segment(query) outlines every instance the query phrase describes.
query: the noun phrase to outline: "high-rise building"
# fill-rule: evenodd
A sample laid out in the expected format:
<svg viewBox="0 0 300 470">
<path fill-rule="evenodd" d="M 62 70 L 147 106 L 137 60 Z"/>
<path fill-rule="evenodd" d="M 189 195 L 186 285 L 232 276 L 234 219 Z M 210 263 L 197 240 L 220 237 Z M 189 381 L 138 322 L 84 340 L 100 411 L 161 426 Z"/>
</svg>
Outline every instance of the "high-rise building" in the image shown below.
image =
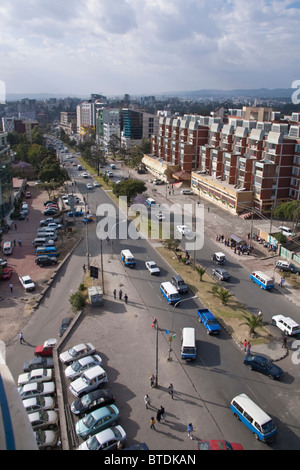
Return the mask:
<svg viewBox="0 0 300 470">
<path fill-rule="evenodd" d="M 7 216 L 13 205 L 13 182 L 11 162 L 10 149 L 7 143 L 7 132 L 0 132 L 0 218 Z"/>
</svg>

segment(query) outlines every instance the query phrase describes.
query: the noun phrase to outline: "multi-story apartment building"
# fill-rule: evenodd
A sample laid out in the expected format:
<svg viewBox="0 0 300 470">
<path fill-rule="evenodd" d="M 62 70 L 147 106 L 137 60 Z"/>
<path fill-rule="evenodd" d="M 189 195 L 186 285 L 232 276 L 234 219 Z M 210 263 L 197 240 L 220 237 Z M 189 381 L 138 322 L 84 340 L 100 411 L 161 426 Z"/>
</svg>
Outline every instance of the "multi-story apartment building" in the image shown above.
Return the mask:
<svg viewBox="0 0 300 470">
<path fill-rule="evenodd" d="M 76 116 L 76 112 L 66 111 L 60 113 L 60 123 L 59 125 L 60 129 L 64 130 L 65 133 L 70 136 L 71 135 L 76 134 L 77 125 Z"/>
<path fill-rule="evenodd" d="M 7 143 L 7 132 L 0 132 L 0 220 L 8 214 L 12 207 L 13 201 L 13 183 L 11 163 L 10 149 Z"/>
<path fill-rule="evenodd" d="M 123 128 L 121 134 L 121 145 L 126 148 L 130 148 L 130 146 L 135 145 L 140 145 L 143 138 L 149 139 L 152 135 L 158 133 L 158 116 L 140 111 L 133 110 L 125 107 L 122 111 Z"/>
<path fill-rule="evenodd" d="M 155 173 L 159 161 L 164 161 L 176 168 L 172 176 L 177 180 L 177 175 L 184 170 L 187 175 L 196 194 L 200 194 L 236 212 L 241 212 L 254 208 L 263 212 L 269 212 L 278 205 L 291 199 L 300 199 L 300 113 L 295 113 L 287 120 L 278 122 L 279 115 L 268 108 L 245 108 L 241 110 L 230 110 L 225 122 L 215 118 L 187 115 L 182 118 L 176 116 L 168 117 L 160 116 L 158 135 L 151 138 L 151 155 L 145 158 L 147 168 Z M 151 169 L 151 156 L 154 165 Z M 277 121 L 269 121 L 275 117 Z"/>
</svg>

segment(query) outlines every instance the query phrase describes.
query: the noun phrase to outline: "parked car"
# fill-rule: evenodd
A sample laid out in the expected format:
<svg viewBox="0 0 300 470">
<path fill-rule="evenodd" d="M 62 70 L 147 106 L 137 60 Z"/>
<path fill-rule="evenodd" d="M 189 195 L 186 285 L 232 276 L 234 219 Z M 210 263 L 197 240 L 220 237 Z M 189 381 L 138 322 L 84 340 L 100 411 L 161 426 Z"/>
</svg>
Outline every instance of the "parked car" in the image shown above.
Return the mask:
<svg viewBox="0 0 300 470">
<path fill-rule="evenodd" d="M 30 191 L 27 191 L 25 194 L 25 198 L 27 199 L 31 198 L 31 194 Z"/>
<path fill-rule="evenodd" d="M 55 392 L 55 383 L 53 382 L 44 382 L 40 383 L 34 383 L 26 384 L 21 387 L 18 388 L 18 391 L 22 400 L 33 397 L 42 396 L 46 396 L 53 395 Z"/>
<path fill-rule="evenodd" d="M 54 231 L 57 230 L 63 229 L 61 228 L 64 227 L 60 224 L 54 222 L 50 222 L 48 225 L 49 230 L 50 228 L 54 230 Z"/>
<path fill-rule="evenodd" d="M 159 185 L 164 184 L 164 181 L 162 179 L 156 178 L 155 178 L 152 183 L 154 184 L 152 185 Z"/>
<path fill-rule="evenodd" d="M 90 343 L 81 343 L 74 346 L 66 351 L 62 353 L 61 353 L 59 357 L 61 362 L 65 364 L 67 364 L 74 361 L 86 356 L 93 354 L 96 350 L 94 346 Z"/>
<path fill-rule="evenodd" d="M 84 224 L 88 224 L 93 222 L 93 219 L 88 217 L 84 217 L 82 220 L 82 221 Z"/>
<path fill-rule="evenodd" d="M 44 202 L 44 205 L 45 207 L 49 205 L 50 204 L 56 204 L 56 201 L 52 200 L 46 200 L 48 201 Z"/>
<path fill-rule="evenodd" d="M 55 338 L 51 338 L 47 340 L 41 345 L 38 345 L 35 350 L 35 356 L 52 356 L 53 354 L 53 350 L 56 344 L 57 340 Z"/>
<path fill-rule="evenodd" d="M 188 292 L 188 287 L 180 275 L 173 275 L 171 281 L 171 282 L 173 285 L 177 290 L 179 294 L 184 294 Z"/>
<path fill-rule="evenodd" d="M 83 212 L 84 211 L 76 211 L 74 212 L 70 211 L 69 213 L 68 211 L 68 216 L 71 217 L 79 217 L 84 215 Z"/>
<path fill-rule="evenodd" d="M 106 171 L 106 175 L 111 178 L 112 177 L 114 177 L 114 173 L 111 171 Z"/>
<path fill-rule="evenodd" d="M 93 185 L 95 186 L 93 187 L 101 187 L 100 183 L 98 181 L 94 181 Z"/>
<path fill-rule="evenodd" d="M 28 417 L 33 429 L 34 430 L 49 429 L 53 428 L 58 425 L 59 416 L 57 412 L 53 410 L 48 410 L 50 411 L 41 411 L 28 414 Z"/>
<path fill-rule="evenodd" d="M 182 189 L 181 192 L 181 194 L 186 195 L 192 195 L 195 193 L 191 190 L 189 189 Z"/>
<path fill-rule="evenodd" d="M 73 380 L 77 378 L 85 371 L 97 365 L 101 366 L 102 362 L 101 356 L 97 355 L 89 356 L 87 356 L 82 358 L 77 361 L 74 362 L 69 366 L 65 369 L 65 375 L 67 379 Z"/>
<path fill-rule="evenodd" d="M 27 413 L 29 414 L 33 412 L 46 410 L 50 410 L 55 408 L 55 401 L 53 397 L 49 396 L 39 396 L 37 397 L 33 397 L 22 401 L 22 402 Z"/>
<path fill-rule="evenodd" d="M 295 275 L 300 275 L 300 268 L 299 268 L 292 263 L 285 261 L 284 261 L 281 260 L 276 263 L 276 268 L 280 270 L 281 272 L 284 271 L 285 271 L 297 274 Z"/>
<path fill-rule="evenodd" d="M 160 270 L 156 263 L 153 261 L 148 261 L 144 263 L 146 267 L 147 268 L 151 275 L 156 275 L 160 274 Z"/>
<path fill-rule="evenodd" d="M 43 382 L 50 381 L 53 379 L 53 370 L 51 369 L 36 369 L 26 373 L 21 374 L 18 376 L 18 380 L 17 382 L 19 387 L 28 383 L 32 383 L 34 382 L 39 383 Z"/>
<path fill-rule="evenodd" d="M 119 416 L 119 412 L 118 408 L 114 405 L 110 405 L 108 406 L 99 408 L 88 414 L 83 418 L 77 422 L 75 427 L 77 435 L 84 439 L 116 424 L 118 420 Z"/>
<path fill-rule="evenodd" d="M 244 450 L 243 446 L 241 444 L 237 443 L 231 443 L 227 441 L 223 440 L 208 440 L 206 441 L 198 441 L 197 448 L 197 450 Z"/>
<path fill-rule="evenodd" d="M 3 268 L 7 266 L 7 260 L 5 259 L 0 259 L 0 266 Z"/>
<path fill-rule="evenodd" d="M 6 267 L 4 268 L 3 268 L 1 273 L 0 275 L 0 279 L 2 280 L 6 280 L 10 279 L 13 271 L 12 268 Z"/>
<path fill-rule="evenodd" d="M 59 334 L 60 338 L 62 336 L 70 324 L 72 320 L 72 318 L 71 317 L 67 317 L 63 319 L 61 323 Z"/>
<path fill-rule="evenodd" d="M 58 261 L 58 258 L 55 256 L 40 255 L 35 259 L 35 263 L 40 266 L 56 265 Z"/>
<path fill-rule="evenodd" d="M 43 227 L 48 226 L 49 223 L 54 221 L 53 217 L 49 217 L 49 218 L 44 219 L 40 221 L 40 226 Z"/>
<path fill-rule="evenodd" d="M 50 450 L 56 447 L 58 443 L 58 433 L 57 433 L 52 430 L 38 430 L 34 432 L 34 433 L 39 450 Z"/>
<path fill-rule="evenodd" d="M 300 325 L 294 321 L 294 320 L 289 317 L 286 317 L 282 315 L 276 315 L 272 317 L 272 324 L 276 326 L 280 329 L 282 330 L 285 335 L 290 336 L 300 333 Z"/>
<path fill-rule="evenodd" d="M 222 281 L 226 281 L 226 282 L 230 280 L 230 275 L 227 271 L 227 270 L 220 268 L 214 268 L 213 270 L 212 268 L 212 273 L 217 279 Z"/>
<path fill-rule="evenodd" d="M 24 275 L 26 276 L 20 276 L 19 279 L 21 284 L 24 288 L 26 292 L 31 291 L 35 289 L 35 285 L 33 281 L 32 281 L 30 276 L 28 275 Z"/>
<path fill-rule="evenodd" d="M 88 183 L 86 186 L 87 189 L 93 189 L 93 187 L 91 183 Z"/>
<path fill-rule="evenodd" d="M 35 357 L 29 361 L 25 361 L 23 365 L 23 371 L 25 372 L 29 372 L 32 370 L 44 368 L 48 368 L 53 369 L 54 367 L 54 362 L 53 358 L 49 357 Z"/>
<path fill-rule="evenodd" d="M 268 359 L 264 357 L 259 355 L 251 356 L 249 354 L 244 357 L 243 363 L 251 370 L 257 371 L 267 376 L 272 379 L 279 379 L 282 377 L 283 373 L 282 369 L 278 366 L 274 364 Z"/>
<path fill-rule="evenodd" d="M 109 450 L 118 449 L 118 450 L 122 448 L 126 440 L 126 434 L 123 428 L 119 425 L 106 429 L 92 436 L 80 445 L 76 450 Z"/>
<path fill-rule="evenodd" d="M 88 393 L 103 386 L 108 380 L 107 374 L 101 366 L 97 365 L 82 373 L 80 377 L 73 381 L 69 387 L 69 389 L 75 397 L 80 397 L 84 394 Z"/>
<path fill-rule="evenodd" d="M 116 399 L 114 395 L 111 390 L 107 389 L 99 389 L 84 395 L 79 399 L 75 400 L 71 405 L 71 410 L 73 414 L 78 415 L 90 412 L 100 407 L 109 405 L 114 403 Z"/>
<path fill-rule="evenodd" d="M 82 173 L 81 176 L 84 178 L 89 178 L 89 174 L 85 172 L 86 173 Z"/>
<path fill-rule="evenodd" d="M 56 209 L 51 208 L 49 209 L 44 210 L 44 215 L 45 215 L 49 216 L 58 214 L 58 210 Z"/>
</svg>

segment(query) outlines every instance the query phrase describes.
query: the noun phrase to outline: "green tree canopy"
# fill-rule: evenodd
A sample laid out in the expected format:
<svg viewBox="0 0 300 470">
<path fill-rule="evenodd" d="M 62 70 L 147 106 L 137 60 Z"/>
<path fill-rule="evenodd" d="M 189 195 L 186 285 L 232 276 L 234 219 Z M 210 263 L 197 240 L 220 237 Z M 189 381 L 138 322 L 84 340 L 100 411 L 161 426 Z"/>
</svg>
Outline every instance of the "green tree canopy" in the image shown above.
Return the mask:
<svg viewBox="0 0 300 470">
<path fill-rule="evenodd" d="M 113 191 L 114 194 L 119 197 L 122 196 L 127 196 L 129 202 L 131 202 L 133 198 L 142 193 L 146 191 L 146 185 L 142 181 L 131 179 L 127 179 L 129 180 L 124 180 L 117 184 L 114 184 Z"/>
</svg>

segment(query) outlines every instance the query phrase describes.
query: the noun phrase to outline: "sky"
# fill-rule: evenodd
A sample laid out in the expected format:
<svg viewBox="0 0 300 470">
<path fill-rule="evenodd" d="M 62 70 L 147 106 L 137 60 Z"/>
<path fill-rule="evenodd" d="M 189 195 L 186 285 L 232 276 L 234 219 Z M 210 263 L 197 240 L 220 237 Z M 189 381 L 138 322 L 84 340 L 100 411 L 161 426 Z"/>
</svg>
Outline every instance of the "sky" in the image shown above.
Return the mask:
<svg viewBox="0 0 300 470">
<path fill-rule="evenodd" d="M 293 81 L 300 80 L 300 1 L 283 0 L 73 0 L 11 0 L 0 4 L 0 82 L 5 85 L 7 93 L 63 93 L 69 96 L 99 93 L 108 96 L 128 94 L 133 95 L 150 95 L 187 90 L 214 89 L 226 90 L 256 88 L 290 88 Z"/>
</svg>

